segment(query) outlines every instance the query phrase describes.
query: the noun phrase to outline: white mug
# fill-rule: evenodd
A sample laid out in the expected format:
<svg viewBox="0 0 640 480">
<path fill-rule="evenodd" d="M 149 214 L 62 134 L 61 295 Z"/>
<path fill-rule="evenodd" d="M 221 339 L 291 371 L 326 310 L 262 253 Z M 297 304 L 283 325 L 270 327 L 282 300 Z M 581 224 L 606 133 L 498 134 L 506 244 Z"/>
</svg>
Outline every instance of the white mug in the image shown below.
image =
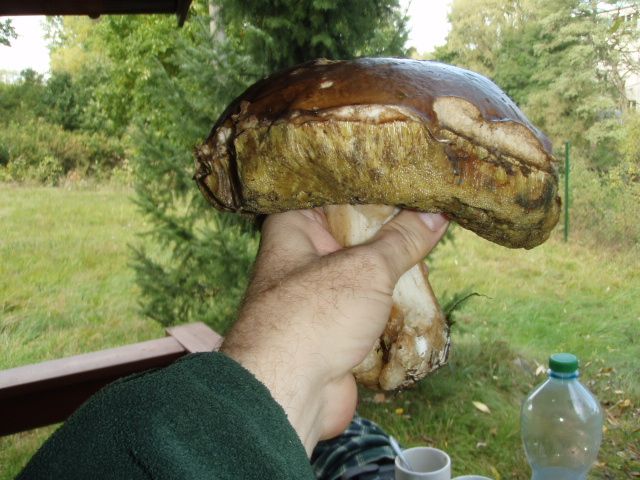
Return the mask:
<svg viewBox="0 0 640 480">
<path fill-rule="evenodd" d="M 441 450 L 430 447 L 414 447 L 403 451 L 405 457 L 413 470 L 408 469 L 400 457 L 396 457 L 395 464 L 395 480 L 451 480 L 451 460 L 447 453 Z M 464 475 L 453 478 L 453 480 L 492 480 L 491 478 L 477 475 Z"/>
<path fill-rule="evenodd" d="M 449 456 L 443 451 L 435 448 L 427 447 L 414 447 L 403 451 L 405 457 L 413 470 L 407 469 L 400 457 L 396 457 L 395 464 L 395 480 L 451 480 L 451 461 Z"/>
</svg>

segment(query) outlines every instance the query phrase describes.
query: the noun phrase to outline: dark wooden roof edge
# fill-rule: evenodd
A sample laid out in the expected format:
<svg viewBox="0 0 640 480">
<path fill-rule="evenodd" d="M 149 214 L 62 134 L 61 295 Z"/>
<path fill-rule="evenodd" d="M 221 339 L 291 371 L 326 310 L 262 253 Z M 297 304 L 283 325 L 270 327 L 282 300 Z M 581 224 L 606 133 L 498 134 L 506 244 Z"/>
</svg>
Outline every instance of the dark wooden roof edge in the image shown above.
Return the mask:
<svg viewBox="0 0 640 480">
<path fill-rule="evenodd" d="M 176 13 L 179 27 L 183 25 L 187 17 L 191 0 L 59 0 L 55 1 L 47 0 L 5 0 L 0 3 L 0 16 L 39 15 L 86 15 L 92 18 L 96 18 L 102 15 L 117 14 L 151 14 L 156 13 L 163 14 Z"/>
</svg>

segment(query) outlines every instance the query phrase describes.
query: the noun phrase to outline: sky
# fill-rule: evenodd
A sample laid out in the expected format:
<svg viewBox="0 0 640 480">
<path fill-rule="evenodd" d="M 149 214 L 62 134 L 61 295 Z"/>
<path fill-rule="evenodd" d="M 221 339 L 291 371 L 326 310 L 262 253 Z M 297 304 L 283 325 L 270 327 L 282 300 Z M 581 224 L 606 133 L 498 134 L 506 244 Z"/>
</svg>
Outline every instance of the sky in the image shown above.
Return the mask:
<svg viewBox="0 0 640 480">
<path fill-rule="evenodd" d="M 445 40 L 450 28 L 447 16 L 449 12 L 452 0 L 401 0 L 400 2 L 404 9 L 408 7 L 408 13 L 410 17 L 410 22 L 409 26 L 410 30 L 409 40 L 407 46 L 414 46 L 419 53 L 426 53 L 432 51 L 434 47 L 445 43 Z"/>
<path fill-rule="evenodd" d="M 45 74 L 49 69 L 49 54 L 44 37 L 43 23 L 44 17 L 34 16 L 23 16 L 21 17 L 12 17 L 12 23 L 18 35 L 18 39 L 12 40 L 12 47 L 0 46 L 0 71 L 5 70 L 18 72 L 28 67 Z M 447 14 L 452 0 L 400 0 L 401 7 L 406 9 L 410 17 L 410 34 L 407 46 L 414 46 L 420 54 L 431 51 L 435 46 L 443 44 L 449 29 Z"/>
<path fill-rule="evenodd" d="M 31 68 L 42 73 L 48 72 L 49 66 L 49 52 L 46 46 L 42 24 L 45 17 L 41 16 L 24 16 L 20 17 L 12 17 L 12 24 L 19 38 L 11 40 L 11 47 L 0 45 L 0 70 L 19 71 L 27 68 Z"/>
</svg>

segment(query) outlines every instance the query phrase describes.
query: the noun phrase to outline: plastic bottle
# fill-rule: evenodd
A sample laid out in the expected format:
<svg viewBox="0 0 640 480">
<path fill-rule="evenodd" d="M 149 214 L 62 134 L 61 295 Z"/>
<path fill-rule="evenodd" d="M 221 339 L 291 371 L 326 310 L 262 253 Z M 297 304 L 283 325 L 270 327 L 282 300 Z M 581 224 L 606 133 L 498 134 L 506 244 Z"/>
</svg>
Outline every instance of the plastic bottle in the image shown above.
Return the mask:
<svg viewBox="0 0 640 480">
<path fill-rule="evenodd" d="M 549 379 L 533 390 L 524 401 L 521 412 L 521 422 L 522 436 L 526 455 L 532 469 L 532 480 L 585 480 L 588 471 L 596 460 L 602 437 L 602 411 L 596 398 L 578 380 L 578 359 L 573 354 L 562 353 L 552 355 L 549 359 Z"/>
</svg>

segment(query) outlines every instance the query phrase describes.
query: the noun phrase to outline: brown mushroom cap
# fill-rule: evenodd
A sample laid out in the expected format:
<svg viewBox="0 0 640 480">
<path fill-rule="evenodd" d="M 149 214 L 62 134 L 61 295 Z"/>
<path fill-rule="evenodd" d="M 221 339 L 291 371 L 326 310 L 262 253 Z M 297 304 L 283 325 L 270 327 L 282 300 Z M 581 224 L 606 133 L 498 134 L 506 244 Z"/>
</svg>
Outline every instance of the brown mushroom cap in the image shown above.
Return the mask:
<svg viewBox="0 0 640 480">
<path fill-rule="evenodd" d="M 557 192 L 557 173 L 549 139 L 530 123 L 514 103 L 491 80 L 470 71 L 435 62 L 381 58 L 346 61 L 317 60 L 280 72 L 253 85 L 230 105 L 218 120 L 205 144 L 199 149 L 196 179 L 205 196 L 220 209 L 258 214 L 333 204 L 384 204 L 426 211 L 440 211 L 480 235 L 504 246 L 532 248 L 545 240 L 559 217 L 560 201 Z"/>
</svg>

